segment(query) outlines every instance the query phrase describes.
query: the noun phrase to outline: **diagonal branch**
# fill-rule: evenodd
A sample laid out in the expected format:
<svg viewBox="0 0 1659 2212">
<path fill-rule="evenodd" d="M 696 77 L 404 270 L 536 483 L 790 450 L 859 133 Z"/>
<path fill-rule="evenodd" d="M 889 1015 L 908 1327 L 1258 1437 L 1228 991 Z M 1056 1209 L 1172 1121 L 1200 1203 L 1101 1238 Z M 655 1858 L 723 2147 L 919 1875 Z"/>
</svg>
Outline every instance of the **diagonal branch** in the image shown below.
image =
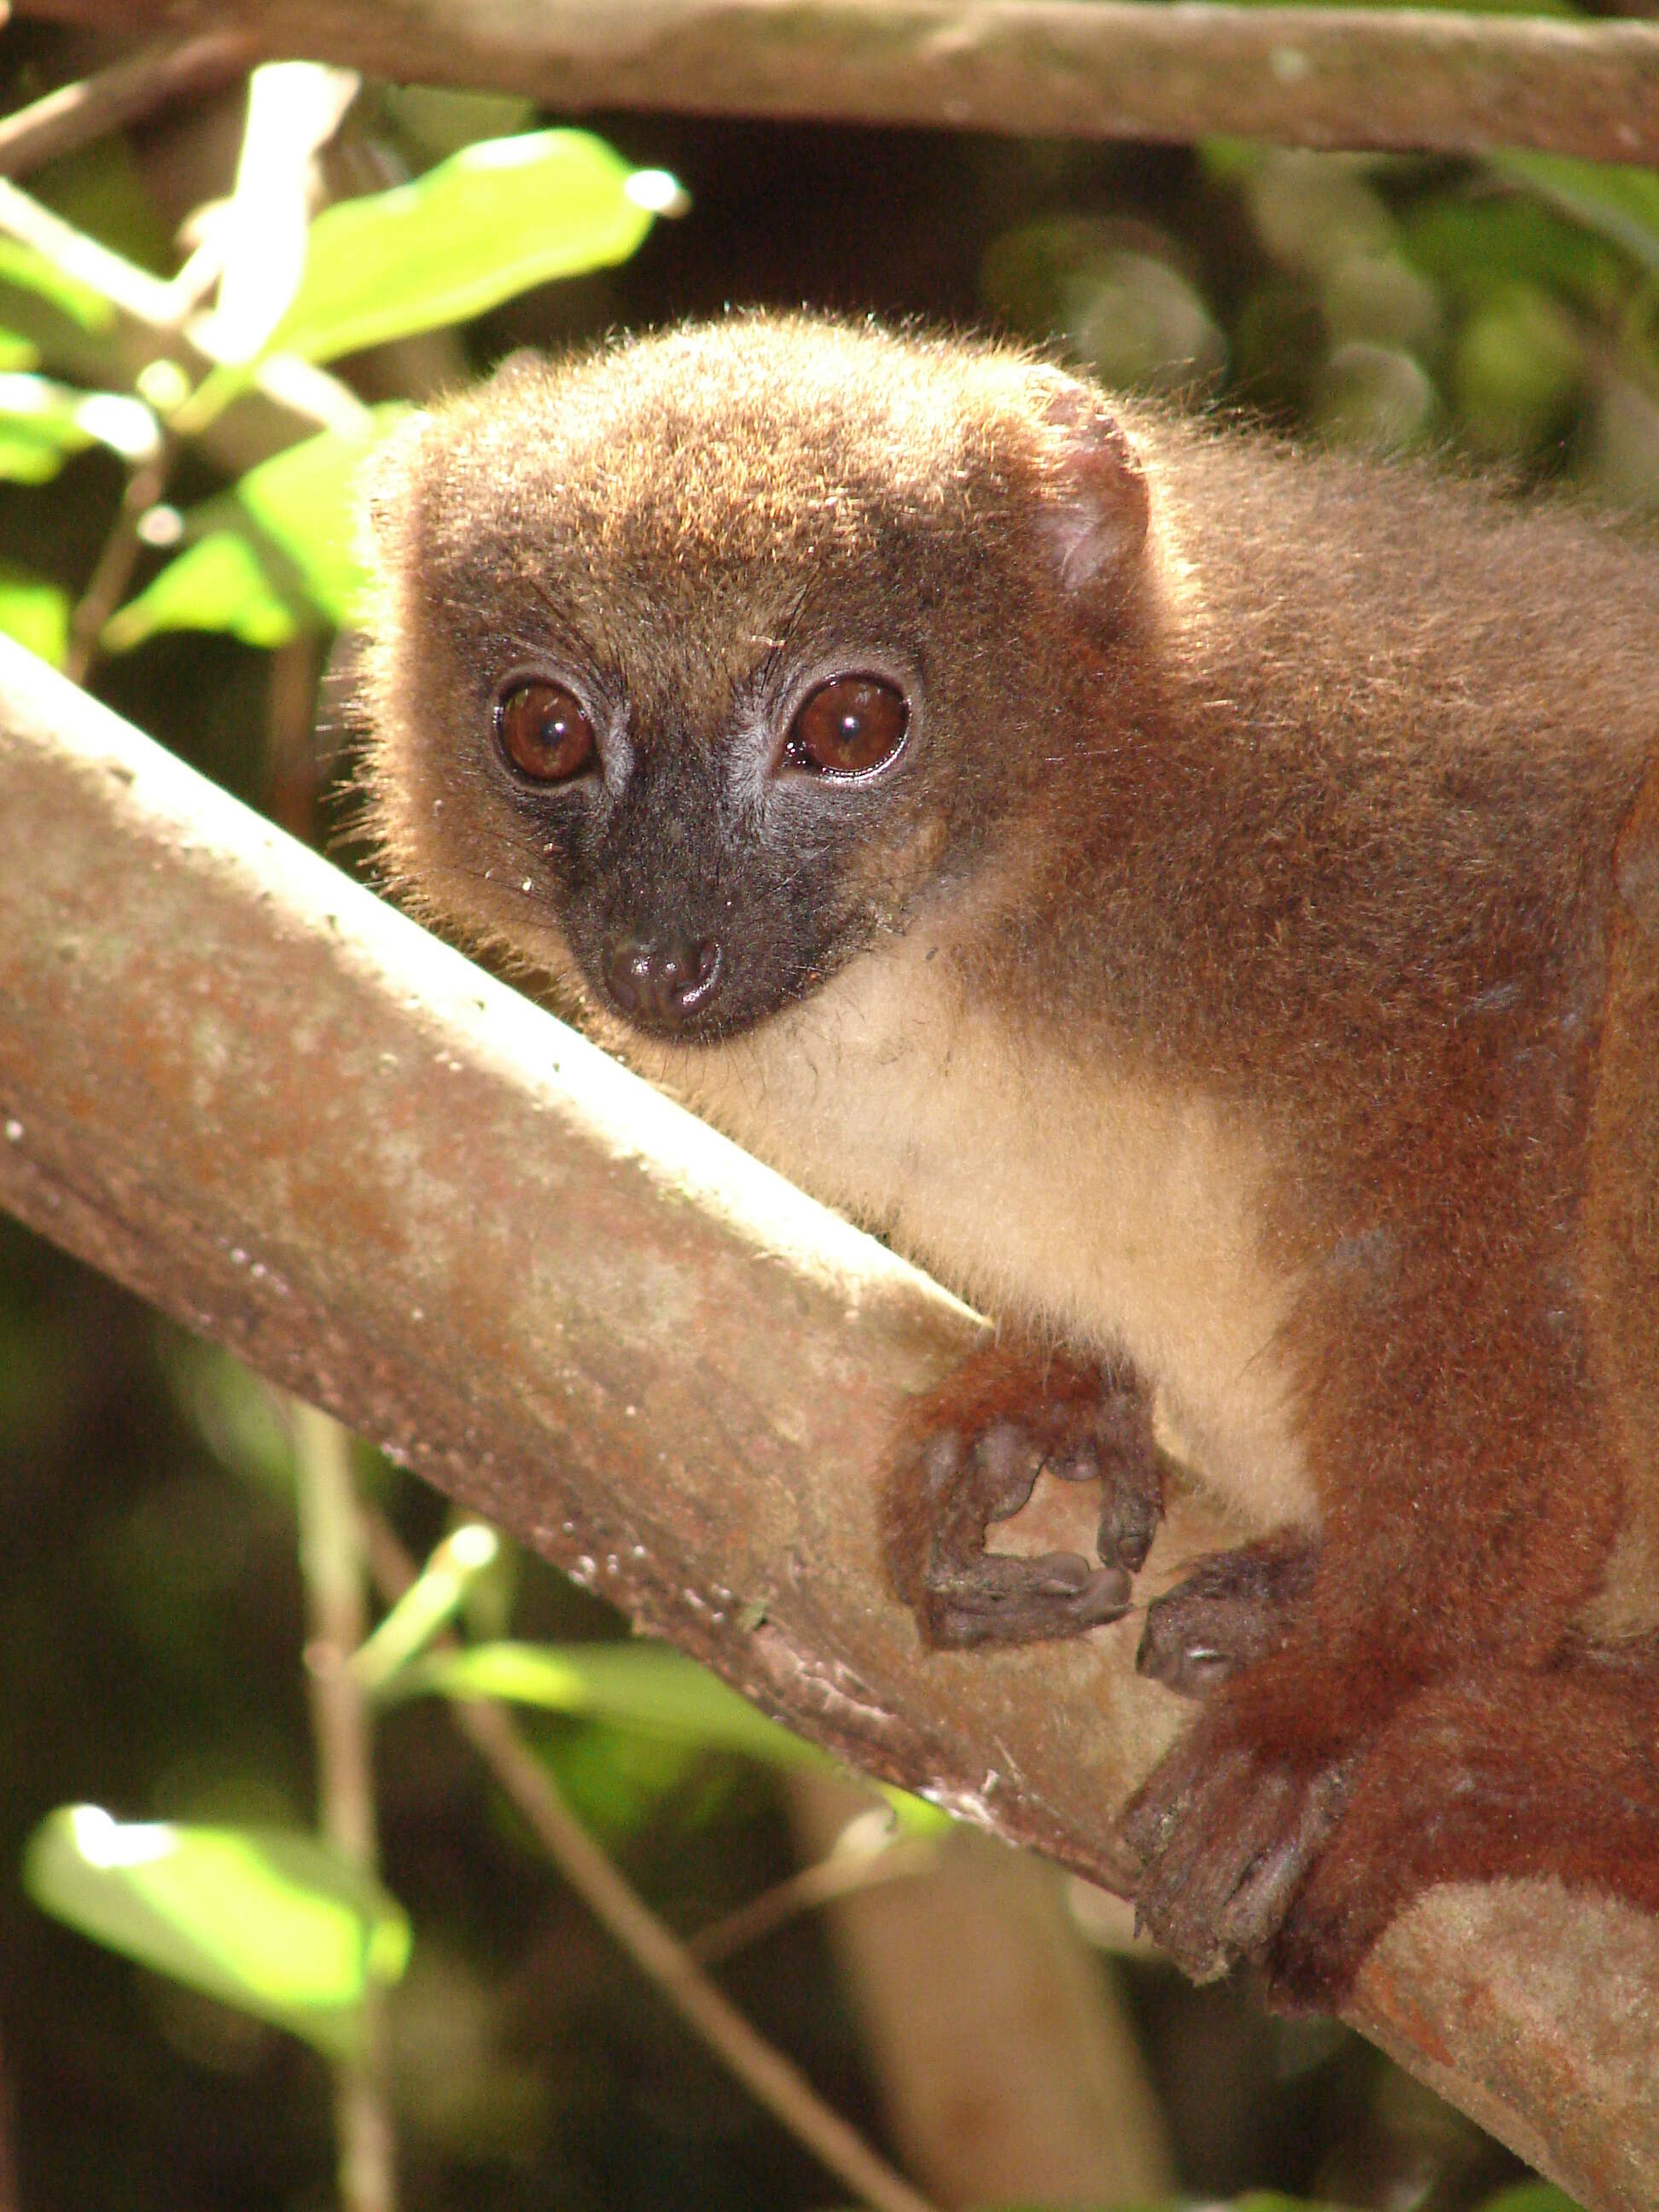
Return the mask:
<svg viewBox="0 0 1659 2212">
<path fill-rule="evenodd" d="M 1179 1720 L 1174 1700 L 1133 1675 L 1132 1620 L 1075 1645 L 923 1658 L 875 1556 L 873 1494 L 899 1408 L 975 1343 L 981 1326 L 954 1301 L 175 762 L 16 647 L 0 640 L 0 1204 L 361 1430 L 718 1668 L 770 1711 L 883 1777 L 908 1784 L 1121 1890 L 1113 1816 Z M 1659 2201 L 1659 2113 L 1651 2083 L 1659 1927 L 1626 1909 L 1534 1884 L 1439 1892 L 1393 1929 L 1362 1976 L 1352 2019 L 1598 2212 L 1636 2212 Z M 1154 1553 L 1154 1587 L 1220 1533 L 1187 1504 Z"/>
<path fill-rule="evenodd" d="M 1659 27 L 1630 21 L 1595 24 L 1436 11 L 1039 0 L 655 0 L 622 8 L 572 0 L 124 0 L 123 18 L 134 33 L 245 34 L 265 54 L 329 60 L 394 79 L 498 87 L 565 112 L 624 108 L 1182 143 L 1213 133 L 1264 137 L 1291 145 L 1480 154 L 1512 146 L 1620 162 L 1659 161 Z M 19 13 L 106 25 L 108 0 L 20 0 Z"/>
</svg>

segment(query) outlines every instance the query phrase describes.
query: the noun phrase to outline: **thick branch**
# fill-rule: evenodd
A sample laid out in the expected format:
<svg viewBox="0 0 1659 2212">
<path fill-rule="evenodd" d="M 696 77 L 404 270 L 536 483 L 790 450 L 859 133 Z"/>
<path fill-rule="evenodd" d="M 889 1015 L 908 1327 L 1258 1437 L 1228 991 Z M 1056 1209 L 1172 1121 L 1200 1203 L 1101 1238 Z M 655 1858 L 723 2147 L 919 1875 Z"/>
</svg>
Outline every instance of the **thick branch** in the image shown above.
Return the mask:
<svg viewBox="0 0 1659 2212">
<path fill-rule="evenodd" d="M 497 86 L 568 112 L 615 107 L 1177 142 L 1222 132 L 1298 145 L 1478 153 L 1513 146 L 1625 162 L 1659 161 L 1659 28 L 1631 21 L 1595 25 L 1450 13 L 1042 0 L 643 0 L 623 8 L 571 0 L 123 0 L 122 20 L 137 33 L 241 33 L 266 53 L 331 60 L 399 80 Z M 20 13 L 107 24 L 109 0 L 20 0 Z"/>
<path fill-rule="evenodd" d="M 882 1775 L 919 1787 L 1113 1885 L 1126 1884 L 1113 1816 L 1180 1718 L 1174 1700 L 1133 1674 L 1133 1620 L 1073 1646 L 923 1658 L 875 1556 L 873 1494 L 899 1408 L 975 1343 L 980 1326 L 946 1295 L 177 763 L 9 643 L 0 640 L 0 1203 L 360 1429 L 733 1679 L 769 1710 Z M 1650 2092 L 1659 1929 L 1630 1911 L 1532 1886 L 1439 1893 L 1393 1930 L 1361 1979 L 1355 2021 L 1591 2205 L 1626 2212 L 1659 2202 L 1659 2111 Z M 1217 1531 L 1186 1508 L 1155 1554 L 1156 1583 Z"/>
</svg>

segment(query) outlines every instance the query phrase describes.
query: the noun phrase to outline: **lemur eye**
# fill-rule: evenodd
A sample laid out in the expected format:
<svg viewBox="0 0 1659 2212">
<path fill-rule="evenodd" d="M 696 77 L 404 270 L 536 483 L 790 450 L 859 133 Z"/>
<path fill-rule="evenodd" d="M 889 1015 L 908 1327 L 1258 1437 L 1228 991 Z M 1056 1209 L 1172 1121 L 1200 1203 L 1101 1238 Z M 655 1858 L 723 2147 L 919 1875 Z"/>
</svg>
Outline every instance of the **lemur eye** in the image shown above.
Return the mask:
<svg viewBox="0 0 1659 2212">
<path fill-rule="evenodd" d="M 581 704 L 568 689 L 547 680 L 532 679 L 516 684 L 498 699 L 495 712 L 495 730 L 501 750 L 513 767 L 526 777 L 543 784 L 568 781 L 589 764 L 596 751 L 593 729 Z"/>
<path fill-rule="evenodd" d="M 901 690 L 884 679 L 866 674 L 830 678 L 811 692 L 792 719 L 783 757 L 789 765 L 831 776 L 850 776 L 876 769 L 894 757 L 904 742 L 911 716 L 908 703 Z"/>
</svg>

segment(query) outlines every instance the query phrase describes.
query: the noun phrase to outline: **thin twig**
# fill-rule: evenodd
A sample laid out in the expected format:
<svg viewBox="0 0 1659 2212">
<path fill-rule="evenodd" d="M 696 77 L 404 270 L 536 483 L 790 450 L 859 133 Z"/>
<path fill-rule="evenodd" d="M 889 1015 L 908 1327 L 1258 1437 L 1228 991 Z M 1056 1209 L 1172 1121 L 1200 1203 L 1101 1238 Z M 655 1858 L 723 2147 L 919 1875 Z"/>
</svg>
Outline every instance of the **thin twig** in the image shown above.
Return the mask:
<svg viewBox="0 0 1659 2212">
<path fill-rule="evenodd" d="M 164 434 L 153 457 L 139 464 L 130 474 L 118 509 L 92 574 L 71 615 L 64 666 L 71 681 L 84 684 L 97 653 L 101 631 L 126 592 L 142 544 L 140 527 L 143 515 L 163 497 L 177 452 L 176 441 Z"/>
<path fill-rule="evenodd" d="M 368 1704 L 348 1662 L 367 1632 L 362 1536 L 347 1433 L 327 1416 L 295 1400 L 292 1410 L 300 1522 L 300 1555 L 307 1596 L 309 1635 L 306 1656 L 319 1772 L 319 1824 L 324 1836 L 343 1857 L 371 1876 L 377 1867 L 377 1846 Z M 359 2054 L 335 2068 L 335 2102 L 341 2198 L 346 2212 L 396 2212 L 394 2148 L 386 2095 L 380 2004 L 372 1984 L 365 1991 L 363 2037 Z"/>
<path fill-rule="evenodd" d="M 0 174 L 18 176 L 134 122 L 183 97 L 198 98 L 234 81 L 250 66 L 254 52 L 248 40 L 234 33 L 211 33 L 179 44 L 146 49 L 88 77 L 59 88 L 0 121 Z"/>
<path fill-rule="evenodd" d="M 843 1898 L 899 1880 L 911 1879 L 932 1872 L 938 1864 L 938 1845 L 932 1837 L 911 1836 L 898 1838 L 879 1850 L 866 1853 L 836 1851 L 819 1859 L 689 1938 L 687 1950 L 702 1966 L 719 1964 L 805 1912 L 818 1910 Z"/>
<path fill-rule="evenodd" d="M 762 2037 L 702 1971 L 687 1948 L 647 1906 L 565 1805 L 545 1765 L 526 1744 L 500 1705 L 453 1700 L 450 1708 L 456 1725 L 473 1745 L 568 1881 L 616 1941 L 753 2097 L 874 2212 L 933 2212 L 929 2204 L 821 2099 L 797 2068 Z M 371 1509 L 363 1516 L 371 1571 L 384 1601 L 394 1604 L 416 1577 L 415 1565 L 385 1520 Z"/>
</svg>

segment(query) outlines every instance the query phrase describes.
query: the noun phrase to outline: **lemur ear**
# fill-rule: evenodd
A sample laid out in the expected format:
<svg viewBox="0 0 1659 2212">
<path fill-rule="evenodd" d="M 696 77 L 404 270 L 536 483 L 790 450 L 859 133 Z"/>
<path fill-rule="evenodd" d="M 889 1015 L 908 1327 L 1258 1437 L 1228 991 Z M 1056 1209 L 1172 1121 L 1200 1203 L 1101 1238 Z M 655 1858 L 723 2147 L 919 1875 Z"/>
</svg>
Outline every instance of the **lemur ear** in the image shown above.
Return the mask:
<svg viewBox="0 0 1659 2212">
<path fill-rule="evenodd" d="M 1115 598 L 1127 587 L 1136 573 L 1149 526 L 1149 498 L 1146 481 L 1134 451 L 1103 395 L 1057 372 L 1039 398 L 1049 494 L 1039 526 L 1054 554 L 1062 583 L 1069 592 Z"/>
</svg>

